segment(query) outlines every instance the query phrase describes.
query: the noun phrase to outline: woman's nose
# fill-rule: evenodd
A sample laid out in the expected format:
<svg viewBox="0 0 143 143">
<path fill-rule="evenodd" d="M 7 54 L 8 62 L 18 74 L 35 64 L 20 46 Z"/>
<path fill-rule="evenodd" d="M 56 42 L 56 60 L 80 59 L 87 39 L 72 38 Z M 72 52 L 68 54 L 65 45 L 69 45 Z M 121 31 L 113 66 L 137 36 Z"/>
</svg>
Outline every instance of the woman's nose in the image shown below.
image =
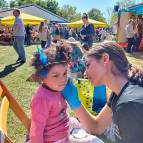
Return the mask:
<svg viewBox="0 0 143 143">
<path fill-rule="evenodd" d="M 88 78 L 87 69 L 84 73 L 84 77 L 87 78 Z"/>
</svg>

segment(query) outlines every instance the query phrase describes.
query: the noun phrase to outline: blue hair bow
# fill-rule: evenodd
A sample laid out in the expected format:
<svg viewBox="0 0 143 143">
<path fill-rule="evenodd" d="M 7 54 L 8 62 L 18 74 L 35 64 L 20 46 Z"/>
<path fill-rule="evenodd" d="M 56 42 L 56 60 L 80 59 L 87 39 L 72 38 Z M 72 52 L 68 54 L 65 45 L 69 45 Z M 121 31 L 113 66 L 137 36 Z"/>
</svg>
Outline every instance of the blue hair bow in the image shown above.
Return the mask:
<svg viewBox="0 0 143 143">
<path fill-rule="evenodd" d="M 40 60 L 43 66 L 47 65 L 48 61 L 48 58 L 44 55 L 43 51 L 39 48 L 38 47 L 38 51 L 40 58 Z M 41 75 L 42 77 L 46 77 L 48 73 L 47 68 L 45 67 L 43 67 L 41 71 Z"/>
<path fill-rule="evenodd" d="M 46 56 L 44 55 L 43 51 L 39 48 L 38 47 L 38 51 L 40 58 L 40 60 L 43 66 L 44 65 L 45 66 L 48 62 L 48 60 Z"/>
</svg>

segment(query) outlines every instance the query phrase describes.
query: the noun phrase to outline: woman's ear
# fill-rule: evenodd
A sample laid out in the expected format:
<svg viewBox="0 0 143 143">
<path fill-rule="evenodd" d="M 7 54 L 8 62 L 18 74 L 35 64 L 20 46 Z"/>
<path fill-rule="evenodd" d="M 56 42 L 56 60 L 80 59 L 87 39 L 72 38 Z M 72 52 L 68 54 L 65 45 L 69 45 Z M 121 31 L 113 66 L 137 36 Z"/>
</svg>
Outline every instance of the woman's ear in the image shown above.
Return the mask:
<svg viewBox="0 0 143 143">
<path fill-rule="evenodd" d="M 102 55 L 102 59 L 104 66 L 108 64 L 110 59 L 109 58 L 109 54 L 105 53 Z"/>
</svg>

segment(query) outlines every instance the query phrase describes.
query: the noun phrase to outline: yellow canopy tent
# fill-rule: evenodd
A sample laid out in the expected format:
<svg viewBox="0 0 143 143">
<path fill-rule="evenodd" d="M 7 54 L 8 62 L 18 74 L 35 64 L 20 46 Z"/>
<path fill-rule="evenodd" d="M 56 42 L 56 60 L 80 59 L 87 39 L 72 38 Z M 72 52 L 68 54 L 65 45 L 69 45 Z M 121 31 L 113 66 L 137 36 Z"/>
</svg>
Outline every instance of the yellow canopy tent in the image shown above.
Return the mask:
<svg viewBox="0 0 143 143">
<path fill-rule="evenodd" d="M 28 14 L 24 13 L 20 13 L 22 14 L 20 15 L 23 20 L 24 24 L 26 25 L 27 24 L 31 24 L 35 25 L 40 24 L 40 22 L 44 21 L 45 19 L 38 17 Z M 13 16 L 8 16 L 1 19 L 1 24 L 4 25 L 13 25 L 14 23 L 15 17 Z"/>
<path fill-rule="evenodd" d="M 68 24 L 68 27 L 74 28 L 78 28 L 82 27 L 83 23 L 83 21 L 81 20 L 74 22 Z M 95 20 L 89 19 L 89 23 L 91 23 L 95 26 L 93 27 L 106 27 L 106 23 L 100 22 Z"/>
</svg>

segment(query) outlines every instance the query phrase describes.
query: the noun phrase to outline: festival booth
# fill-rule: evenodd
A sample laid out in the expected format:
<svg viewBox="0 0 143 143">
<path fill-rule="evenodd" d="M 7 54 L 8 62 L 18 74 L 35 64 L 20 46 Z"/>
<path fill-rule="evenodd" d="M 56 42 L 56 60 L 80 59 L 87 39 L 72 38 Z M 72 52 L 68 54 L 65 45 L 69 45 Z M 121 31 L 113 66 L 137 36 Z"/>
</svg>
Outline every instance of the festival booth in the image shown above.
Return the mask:
<svg viewBox="0 0 143 143">
<path fill-rule="evenodd" d="M 67 24 L 68 27 L 73 28 L 81 28 L 83 24 L 83 21 L 81 20 Z M 95 20 L 89 19 L 89 23 L 91 23 L 95 26 L 93 27 L 106 27 L 107 26 L 106 23 L 100 22 Z"/>
<path fill-rule="evenodd" d="M 24 25 L 30 24 L 33 25 L 38 25 L 43 21 L 45 20 L 42 18 L 31 15 L 25 13 L 21 13 L 21 18 L 23 19 Z M 8 16 L 1 19 L 1 24 L 4 25 L 13 25 L 14 23 L 15 17 L 13 16 Z"/>
<path fill-rule="evenodd" d="M 7 44 L 7 43 L 11 44 L 13 43 L 12 28 L 13 23 L 14 25 L 15 17 L 13 16 L 8 16 L 3 18 L 2 18 L 0 22 L 0 23 L 3 27 L 2 30 L 3 28 L 4 32 L 1 32 L 0 35 L 0 42 L 3 44 Z M 23 19 L 24 25 L 30 24 L 31 25 L 39 25 L 42 21 L 46 20 L 45 19 L 31 15 L 25 13 L 21 13 L 21 18 Z M 32 34 L 32 38 L 33 36 L 35 34 Z"/>
<path fill-rule="evenodd" d="M 126 36 L 125 30 L 125 26 L 126 26 L 129 20 L 129 19 L 133 19 L 135 22 L 137 19 L 138 18 L 143 18 L 143 3 L 129 7 L 125 10 L 120 10 L 118 13 L 119 17 L 118 15 L 118 27 L 117 40 L 118 44 L 122 47 L 126 48 L 128 46 Z M 143 48 L 143 38 L 141 44 L 141 46 L 139 47 Z"/>
</svg>

